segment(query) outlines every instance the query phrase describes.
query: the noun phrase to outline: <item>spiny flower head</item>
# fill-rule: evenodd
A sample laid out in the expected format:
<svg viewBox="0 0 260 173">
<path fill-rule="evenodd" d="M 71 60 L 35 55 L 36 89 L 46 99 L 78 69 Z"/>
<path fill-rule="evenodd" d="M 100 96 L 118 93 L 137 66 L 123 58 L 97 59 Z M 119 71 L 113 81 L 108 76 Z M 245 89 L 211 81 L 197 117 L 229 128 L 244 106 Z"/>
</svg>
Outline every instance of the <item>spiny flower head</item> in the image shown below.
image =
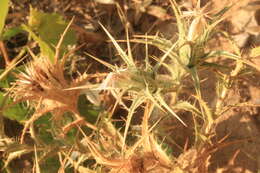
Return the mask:
<svg viewBox="0 0 260 173">
<path fill-rule="evenodd" d="M 81 76 L 80 78 L 70 81 L 64 78 L 64 69 L 62 64 L 58 62 L 59 63 L 52 63 L 49 59 L 45 58 L 37 58 L 28 63 L 25 68 L 24 72 L 20 72 L 20 73 L 16 75 L 17 79 L 13 84 L 13 85 L 9 90 L 11 94 L 15 101 L 28 101 L 32 105 L 38 104 L 39 100 L 42 100 L 42 104 L 46 107 L 50 108 L 51 105 L 54 109 L 58 107 L 62 107 L 70 110 L 76 110 L 78 97 L 80 94 L 80 90 L 65 90 L 71 87 L 75 87 L 81 84 L 85 81 L 86 77 Z"/>
</svg>

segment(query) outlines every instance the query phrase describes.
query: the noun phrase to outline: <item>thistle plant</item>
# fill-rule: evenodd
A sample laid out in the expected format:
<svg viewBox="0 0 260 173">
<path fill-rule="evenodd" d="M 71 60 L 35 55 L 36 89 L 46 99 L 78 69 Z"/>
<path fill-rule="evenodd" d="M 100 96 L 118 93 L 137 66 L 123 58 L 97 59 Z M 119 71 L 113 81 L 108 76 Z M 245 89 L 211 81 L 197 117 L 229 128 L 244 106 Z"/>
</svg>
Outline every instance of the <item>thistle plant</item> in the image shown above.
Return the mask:
<svg viewBox="0 0 260 173">
<path fill-rule="evenodd" d="M 118 103 L 122 105 L 128 112 L 124 134 L 124 144 L 122 149 L 122 153 L 124 153 L 124 148 L 129 128 L 136 109 L 146 102 L 150 101 L 154 103 L 156 107 L 162 111 L 167 112 L 172 115 L 176 118 L 185 126 L 186 126 L 185 122 L 175 113 L 174 109 L 179 110 L 183 109 L 189 111 L 196 113 L 197 115 L 201 115 L 200 114 L 196 107 L 185 101 L 180 101 L 170 107 L 168 103 L 165 101 L 164 96 L 165 94 L 174 92 L 177 93 L 180 88 L 181 84 L 180 78 L 172 78 L 159 73 L 159 69 L 162 63 L 160 60 L 156 65 L 152 66 L 149 62 L 148 55 L 145 57 L 145 61 L 144 65 L 138 66 L 133 57 L 131 53 L 130 42 L 127 36 L 127 50 L 128 54 L 123 51 L 123 50 L 115 40 L 105 28 L 101 25 L 107 34 L 117 50 L 120 56 L 126 65 L 121 67 L 114 66 L 94 57 L 89 55 L 98 61 L 105 65 L 113 71 L 108 74 L 106 79 L 102 83 L 98 89 L 105 90 L 109 90 L 116 99 Z M 122 100 L 122 96 L 127 94 L 132 103 L 129 109 Z M 165 59 L 170 54 L 172 49 L 170 49 L 163 55 L 161 59 Z M 179 76 L 179 73 L 175 73 L 176 76 Z"/>
<path fill-rule="evenodd" d="M 200 0 L 198 0 L 195 8 L 188 8 L 185 12 L 175 0 L 170 0 L 171 5 L 178 29 L 177 40 L 168 40 L 158 35 L 142 35 L 129 39 L 127 19 L 123 14 L 123 10 L 119 9 L 119 15 L 126 30 L 126 41 L 117 41 L 102 24 L 100 24 L 122 60 L 120 65 L 113 65 L 87 53 L 86 54 L 110 69 L 101 80 L 99 74 L 80 74 L 74 78 L 66 76 L 65 64 L 75 50 L 66 53 L 65 46 L 61 46 L 65 36 L 72 22 L 68 25 L 54 49 L 52 44 L 47 44 L 49 40 L 41 38 L 49 31 L 47 25 L 39 32 L 34 32 L 41 27 L 41 22 L 38 23 L 37 16 L 43 19 L 43 24 L 54 23 L 60 26 L 61 31 L 67 22 L 57 22 L 53 19 L 61 20 L 60 15 L 39 13 L 35 10 L 31 10 L 31 26 L 24 25 L 23 29 L 39 44 L 40 50 L 39 55 L 34 55 L 31 50 L 27 49 L 32 58 L 22 69 L 15 73 L 16 79 L 7 91 L 15 103 L 21 102 L 26 103 L 34 111 L 22 122 L 24 126 L 20 140 L 11 140 L 1 141 L 0 150 L 5 152 L 5 168 L 14 159 L 24 154 L 34 152 L 34 169 L 40 172 L 40 168 L 48 158 L 56 157 L 60 165 L 58 172 L 65 172 L 73 169 L 77 172 L 120 172 L 124 173 L 147 172 L 172 172 L 176 173 L 195 172 L 208 172 L 209 162 L 212 153 L 224 146 L 224 138 L 214 143 L 212 139 L 215 120 L 222 114 L 225 107 L 223 100 L 227 97 L 229 89 L 237 76 L 241 74 L 245 64 L 250 65 L 249 61 L 243 59 L 241 53 L 232 41 L 233 53 L 222 50 L 214 50 L 208 47 L 209 42 L 217 33 L 229 38 L 224 32 L 219 32 L 216 26 L 224 19 L 223 14 L 231 7 L 227 7 L 216 13 L 208 10 L 209 4 L 200 8 Z M 205 69 L 213 71 L 217 75 L 216 100 L 212 105 L 208 103 L 203 99 L 202 82 L 200 73 Z M 126 119 L 122 118 L 126 125 L 118 127 L 113 112 L 95 100 L 102 100 L 100 94 L 111 94 L 115 99 L 114 108 L 119 106 L 127 111 Z M 190 130 L 189 137 L 183 135 L 186 140 L 184 146 L 180 146 L 181 153 L 176 156 L 172 153 L 174 140 L 166 131 L 174 132 L 175 124 Z M 87 107 L 79 108 L 79 101 L 82 95 L 91 103 L 91 107 L 97 106 L 100 110 L 96 112 L 95 122 L 88 121 L 88 117 L 81 114 L 82 109 L 88 112 Z M 38 120 L 45 117 L 50 114 L 51 119 L 47 122 L 52 126 L 45 131 L 51 134 L 52 142 L 44 141 L 39 137 L 42 129 L 47 123 L 38 125 Z M 145 54 L 143 58 L 138 60 L 132 53 L 132 43 L 145 44 Z M 234 69 L 228 68 L 214 60 L 215 57 L 228 58 L 235 62 Z M 161 54 L 157 56 L 149 55 L 150 46 L 158 48 Z M 34 145 L 26 141 L 29 132 Z M 126 44 L 127 50 L 123 49 L 119 42 Z M 72 142 L 65 138 L 72 134 Z M 169 124 L 162 124 L 169 120 Z M 3 110 L 8 108 L 8 104 Z M 134 125 L 133 120 L 137 120 Z"/>
<path fill-rule="evenodd" d="M 216 26 L 224 19 L 223 14 L 231 7 L 227 7 L 216 13 L 210 15 L 211 11 L 207 11 L 209 5 L 206 5 L 202 8 L 200 8 L 200 1 L 198 1 L 195 10 L 187 11 L 181 11 L 175 0 L 171 0 L 172 9 L 176 18 L 178 30 L 178 37 L 176 42 L 159 37 L 158 35 L 154 36 L 137 36 L 131 41 L 139 43 L 149 44 L 158 48 L 166 54 L 162 58 L 158 59 L 158 66 L 161 66 L 167 69 L 171 78 L 180 81 L 180 83 L 190 76 L 193 80 L 194 88 L 196 92 L 194 98 L 198 101 L 200 109 L 199 112 L 205 122 L 202 128 L 195 127 L 196 134 L 199 131 L 207 134 L 214 123 L 214 120 L 217 116 L 202 98 L 200 86 L 200 79 L 198 72 L 204 69 L 208 69 L 221 70 L 221 65 L 207 60 L 217 57 L 223 57 L 235 60 L 241 63 L 241 54 L 236 51 L 234 54 L 223 50 L 208 50 L 207 47 L 208 42 L 218 33 Z M 198 125 L 195 121 L 195 126 L 199 126 Z"/>
<path fill-rule="evenodd" d="M 65 112 L 71 112 L 75 119 L 75 122 L 71 122 L 71 126 L 76 122 L 79 124 L 88 124 L 80 115 L 78 108 L 78 100 L 82 90 L 65 90 L 67 89 L 76 87 L 85 84 L 89 78 L 86 74 L 82 75 L 75 79 L 71 79 L 69 80 L 65 78 L 65 68 L 64 66 L 66 59 L 69 55 L 68 53 L 60 59 L 59 56 L 60 56 L 59 51 L 64 36 L 68 30 L 70 23 L 64 32 L 56 48 L 56 53 L 55 58 L 53 63 L 48 57 L 37 56 L 31 53 L 33 58 L 25 67 L 24 72 L 16 74 L 17 79 L 9 90 L 10 95 L 14 100 L 15 102 L 19 102 L 26 101 L 35 111 L 29 120 L 26 121 L 21 139 L 21 143 L 25 142 L 24 141 L 24 136 L 28 129 L 29 128 L 33 128 L 33 123 L 39 118 L 43 115 L 49 112 L 53 113 L 53 119 L 57 121 L 61 119 Z M 71 127 L 68 125 L 63 128 L 64 135 L 68 132 Z M 94 126 L 89 124 L 90 128 L 95 128 Z"/>
</svg>

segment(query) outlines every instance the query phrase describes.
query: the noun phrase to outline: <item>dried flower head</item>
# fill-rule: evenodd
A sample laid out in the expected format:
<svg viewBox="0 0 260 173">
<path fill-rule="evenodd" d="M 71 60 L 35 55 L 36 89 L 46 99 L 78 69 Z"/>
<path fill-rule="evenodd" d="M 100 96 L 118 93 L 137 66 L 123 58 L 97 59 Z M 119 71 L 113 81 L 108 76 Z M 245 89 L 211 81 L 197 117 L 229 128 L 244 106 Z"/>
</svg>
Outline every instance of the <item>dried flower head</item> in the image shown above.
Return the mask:
<svg viewBox="0 0 260 173">
<path fill-rule="evenodd" d="M 15 101 L 28 101 L 31 106 L 35 107 L 39 103 L 40 99 L 42 102 L 40 107 L 44 109 L 53 110 L 58 108 L 66 111 L 70 111 L 75 112 L 77 107 L 77 100 L 81 90 L 64 90 L 68 88 L 77 86 L 81 84 L 85 81 L 86 77 L 82 77 L 78 79 L 72 81 L 68 81 L 64 76 L 64 69 L 62 63 L 51 63 L 49 59 L 43 58 L 37 58 L 32 61 L 25 67 L 25 71 L 20 73 L 16 75 L 17 79 L 9 90 L 11 95 Z"/>
<path fill-rule="evenodd" d="M 58 61 L 56 63 L 52 63 L 49 59 L 43 58 L 35 58 L 25 67 L 25 71 L 20 73 L 16 75 L 17 79 L 9 90 L 10 95 L 14 98 L 15 102 L 27 101 L 31 107 L 35 108 L 35 112 L 28 121 L 25 122 L 24 128 L 23 132 L 21 136 L 21 143 L 23 143 L 25 134 L 27 130 L 32 126 L 34 121 L 36 120 L 44 114 L 48 112 L 52 113 L 54 119 L 58 120 L 65 112 L 72 112 L 75 118 L 75 121 L 67 125 L 63 128 L 63 132 L 66 133 L 76 124 L 80 124 L 85 123 L 84 119 L 80 115 L 77 109 L 78 98 L 81 92 L 81 89 L 73 90 L 68 90 L 68 88 L 73 88 L 83 84 L 88 79 L 88 75 L 83 75 L 76 79 L 69 80 L 65 79 L 64 72 L 64 67 L 62 62 Z M 92 128 L 96 128 L 90 125 Z"/>
</svg>

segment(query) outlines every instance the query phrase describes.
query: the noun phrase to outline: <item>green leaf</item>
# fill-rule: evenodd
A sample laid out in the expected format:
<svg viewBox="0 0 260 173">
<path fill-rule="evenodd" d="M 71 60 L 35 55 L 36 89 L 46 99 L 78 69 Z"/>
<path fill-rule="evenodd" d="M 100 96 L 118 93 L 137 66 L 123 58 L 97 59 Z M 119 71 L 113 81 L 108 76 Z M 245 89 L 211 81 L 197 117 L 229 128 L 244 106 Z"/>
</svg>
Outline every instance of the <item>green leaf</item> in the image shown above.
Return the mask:
<svg viewBox="0 0 260 173">
<path fill-rule="evenodd" d="M 37 134 L 41 140 L 42 141 L 46 144 L 50 144 L 54 142 L 54 139 L 52 135 L 51 130 L 52 126 L 51 125 L 51 121 L 52 115 L 49 113 L 46 114 L 42 116 L 38 119 L 35 121 L 34 125 L 36 126 L 38 131 Z"/>
<path fill-rule="evenodd" d="M 65 21 L 61 15 L 54 13 L 46 13 L 38 11 L 35 9 L 31 8 L 29 19 L 28 26 L 23 28 L 32 36 L 32 37 L 39 45 L 43 54 L 51 56 L 51 59 L 54 55 L 54 51 L 59 41 L 61 36 L 64 32 L 68 24 L 69 23 Z M 68 46 L 71 45 L 75 45 L 77 40 L 76 39 L 76 34 L 74 30 L 70 29 L 69 29 L 65 36 L 63 41 L 61 45 L 61 55 L 63 55 L 66 51 Z"/>
<path fill-rule="evenodd" d="M 34 9 L 31 9 L 30 17 L 29 21 L 29 25 L 33 30 L 38 32 L 39 36 L 46 42 L 53 45 L 54 46 L 56 46 L 59 40 L 61 35 L 64 31 L 68 24 L 69 23 L 65 21 L 61 15 L 54 13 L 46 13 L 40 12 Z M 63 44 L 64 47 L 68 45 L 72 45 L 76 44 L 76 36 L 75 32 L 71 29 L 70 28 L 64 39 Z"/>
<path fill-rule="evenodd" d="M 197 94 L 198 96 L 202 96 L 201 95 L 200 80 L 198 74 L 197 68 L 194 67 L 190 69 L 190 73 L 192 77 L 194 82 L 194 86 Z"/>
<path fill-rule="evenodd" d="M 27 115 L 29 111 L 28 112 L 28 108 L 26 108 L 23 104 L 19 103 L 19 104 L 12 105 L 12 106 L 8 108 L 3 111 L 3 115 L 8 118 L 12 120 L 17 120 L 15 121 L 21 122 L 26 119 Z M 5 99 L 4 93 L 0 92 L 0 104 L 3 104 L 6 98 Z M 7 104 L 12 104 L 13 102 L 13 100 L 9 98 L 7 98 L 6 104 L 9 105 Z"/>
<path fill-rule="evenodd" d="M 45 160 L 44 161 L 44 162 L 40 164 L 41 169 L 41 173 L 47 173 L 54 172 L 58 172 L 59 168 L 60 168 L 60 164 L 58 156 L 53 156 L 55 157 L 50 157 Z"/>
<path fill-rule="evenodd" d="M 8 40 L 12 37 L 13 37 L 18 34 L 24 32 L 24 31 L 21 26 L 17 27 L 13 27 L 8 29 L 4 31 L 2 36 L 3 40 Z"/>
<path fill-rule="evenodd" d="M 93 124 L 97 121 L 98 117 L 99 111 L 95 106 L 90 104 L 87 99 L 85 95 L 80 95 L 79 99 L 78 100 L 78 110 L 80 113 L 80 115 L 84 117 L 87 122 L 88 120 L 88 122 Z"/>
<path fill-rule="evenodd" d="M 27 25 L 22 25 L 22 28 L 29 33 L 32 38 L 38 43 L 41 51 L 41 56 L 48 58 L 53 62 L 54 62 L 54 58 L 55 54 L 54 51 L 47 42 L 44 41 L 33 32 L 30 28 L 31 27 L 25 26 Z"/>
<path fill-rule="evenodd" d="M 8 12 L 9 4 L 9 0 L 1 0 L 0 3 L 1 10 L 0 11 L 0 36 L 1 36 L 3 28 L 4 28 L 5 20 Z"/>
<path fill-rule="evenodd" d="M 12 120 L 16 120 L 16 121 L 20 122 L 26 119 L 26 117 L 29 111 L 27 107 L 26 107 L 21 103 L 12 105 L 13 102 L 14 101 L 3 92 L 0 92 L 0 105 L 3 107 L 7 105 L 11 105 L 11 106 L 6 109 L 3 110 L 3 115 L 8 118 Z M 13 81 L 14 81 L 14 77 L 10 74 L 5 77 L 5 78 L 0 81 L 0 88 L 9 88 L 9 84 Z M 0 70 L 0 74 L 1 73 L 5 70 Z"/>
</svg>

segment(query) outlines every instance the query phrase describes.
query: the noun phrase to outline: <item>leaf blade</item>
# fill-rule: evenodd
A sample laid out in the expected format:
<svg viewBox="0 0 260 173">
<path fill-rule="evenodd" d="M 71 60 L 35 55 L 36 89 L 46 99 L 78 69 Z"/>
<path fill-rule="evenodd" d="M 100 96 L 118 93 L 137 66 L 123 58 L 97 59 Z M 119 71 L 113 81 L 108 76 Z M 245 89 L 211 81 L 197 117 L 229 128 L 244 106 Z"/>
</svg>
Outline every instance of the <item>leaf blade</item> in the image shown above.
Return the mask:
<svg viewBox="0 0 260 173">
<path fill-rule="evenodd" d="M 0 11 L 0 35 L 1 37 L 2 33 L 5 23 L 5 20 L 8 12 L 9 6 L 9 0 L 1 0 L 0 3 L 1 10 Z"/>
</svg>

